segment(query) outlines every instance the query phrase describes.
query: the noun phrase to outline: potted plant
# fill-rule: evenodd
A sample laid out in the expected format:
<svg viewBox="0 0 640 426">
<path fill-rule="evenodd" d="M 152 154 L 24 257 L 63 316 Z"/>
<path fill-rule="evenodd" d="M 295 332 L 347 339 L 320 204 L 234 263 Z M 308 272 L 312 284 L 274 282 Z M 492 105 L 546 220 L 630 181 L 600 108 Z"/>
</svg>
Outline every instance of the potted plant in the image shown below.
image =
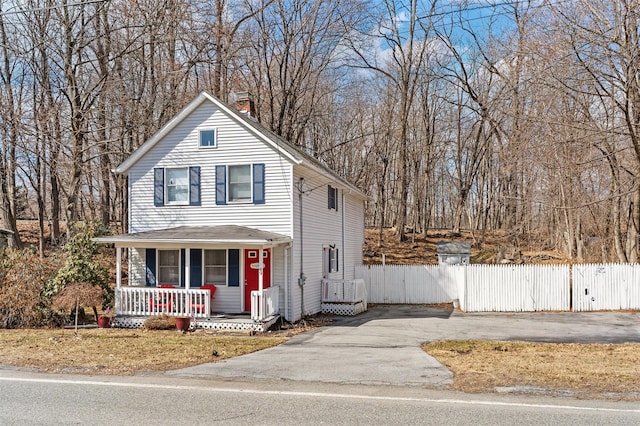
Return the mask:
<svg viewBox="0 0 640 426">
<path fill-rule="evenodd" d="M 110 306 L 108 306 L 104 312 L 103 314 L 98 316 L 97 323 L 99 328 L 110 328 L 113 318 L 113 313 Z"/>
<path fill-rule="evenodd" d="M 192 319 L 188 316 L 180 316 L 175 318 L 176 328 L 178 330 L 184 332 L 188 331 L 190 326 L 191 320 Z"/>
</svg>

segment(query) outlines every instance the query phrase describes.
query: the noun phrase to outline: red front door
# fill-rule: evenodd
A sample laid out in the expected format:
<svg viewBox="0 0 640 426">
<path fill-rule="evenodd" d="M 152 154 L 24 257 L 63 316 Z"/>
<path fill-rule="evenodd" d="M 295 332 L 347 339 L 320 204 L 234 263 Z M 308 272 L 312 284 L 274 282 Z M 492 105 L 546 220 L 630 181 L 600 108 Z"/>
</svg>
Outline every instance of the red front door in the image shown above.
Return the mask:
<svg viewBox="0 0 640 426">
<path fill-rule="evenodd" d="M 251 311 L 251 291 L 257 291 L 259 287 L 259 249 L 244 249 L 244 275 L 245 279 L 244 300 L 244 311 Z M 271 256 L 270 249 L 263 249 L 263 289 L 270 287 L 270 270 Z"/>
</svg>

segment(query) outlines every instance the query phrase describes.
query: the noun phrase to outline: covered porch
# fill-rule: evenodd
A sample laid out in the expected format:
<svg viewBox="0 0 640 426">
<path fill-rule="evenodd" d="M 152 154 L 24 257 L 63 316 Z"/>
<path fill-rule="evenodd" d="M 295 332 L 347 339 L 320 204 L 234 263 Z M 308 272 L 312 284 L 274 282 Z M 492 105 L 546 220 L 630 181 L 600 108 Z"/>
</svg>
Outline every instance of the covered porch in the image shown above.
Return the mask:
<svg viewBox="0 0 640 426">
<path fill-rule="evenodd" d="M 180 227 L 97 238 L 97 242 L 114 244 L 116 250 L 115 325 L 123 327 L 140 327 L 147 318 L 164 313 L 171 316 L 189 316 L 197 328 L 210 328 L 244 330 L 265 330 L 279 318 L 281 306 L 285 304 L 287 286 L 291 240 L 288 236 L 240 226 L 227 225 L 223 226 Z M 128 278 L 126 286 L 122 279 L 123 263 L 125 251 L 128 259 Z"/>
</svg>

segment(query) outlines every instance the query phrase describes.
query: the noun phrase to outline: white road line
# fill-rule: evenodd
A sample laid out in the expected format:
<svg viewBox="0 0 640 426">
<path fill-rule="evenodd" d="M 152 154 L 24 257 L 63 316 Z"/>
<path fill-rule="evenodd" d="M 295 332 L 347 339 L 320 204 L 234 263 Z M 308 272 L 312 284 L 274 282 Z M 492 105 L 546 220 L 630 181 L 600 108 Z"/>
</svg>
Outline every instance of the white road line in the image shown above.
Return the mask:
<svg viewBox="0 0 640 426">
<path fill-rule="evenodd" d="M 201 392 L 240 393 L 263 395 L 274 395 L 333 398 L 414 402 L 421 402 L 464 405 L 495 406 L 529 408 L 539 408 L 599 412 L 636 413 L 640 414 L 640 409 L 623 409 L 564 405 L 517 403 L 509 402 L 475 400 L 439 399 L 412 397 L 375 396 L 334 393 L 291 391 L 263 390 L 231 388 L 222 388 L 195 386 L 152 384 L 117 382 L 107 382 L 86 380 L 75 380 L 28 378 L 0 377 L 0 381 L 83 385 L 134 388 L 162 389 L 173 390 L 188 390 Z"/>
</svg>

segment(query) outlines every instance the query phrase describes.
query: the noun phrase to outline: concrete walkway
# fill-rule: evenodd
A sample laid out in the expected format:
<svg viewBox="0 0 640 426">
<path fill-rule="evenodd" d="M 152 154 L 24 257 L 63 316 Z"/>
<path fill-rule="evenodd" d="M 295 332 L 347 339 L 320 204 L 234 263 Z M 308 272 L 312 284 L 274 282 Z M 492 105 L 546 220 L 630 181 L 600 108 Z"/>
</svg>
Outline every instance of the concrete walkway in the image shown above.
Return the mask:
<svg viewBox="0 0 640 426">
<path fill-rule="evenodd" d="M 420 349 L 420 344 L 429 341 L 478 339 L 553 342 L 606 343 L 640 342 L 640 314 L 612 312 L 592 313 L 493 313 L 471 314 L 454 312 L 449 309 L 418 306 L 374 306 L 367 312 L 355 317 L 337 318 L 334 324 L 296 336 L 284 344 L 270 349 L 216 363 L 210 363 L 165 373 L 174 376 L 304 381 L 346 384 L 381 384 L 438 387 L 452 383 L 452 375 L 450 371 Z"/>
</svg>

